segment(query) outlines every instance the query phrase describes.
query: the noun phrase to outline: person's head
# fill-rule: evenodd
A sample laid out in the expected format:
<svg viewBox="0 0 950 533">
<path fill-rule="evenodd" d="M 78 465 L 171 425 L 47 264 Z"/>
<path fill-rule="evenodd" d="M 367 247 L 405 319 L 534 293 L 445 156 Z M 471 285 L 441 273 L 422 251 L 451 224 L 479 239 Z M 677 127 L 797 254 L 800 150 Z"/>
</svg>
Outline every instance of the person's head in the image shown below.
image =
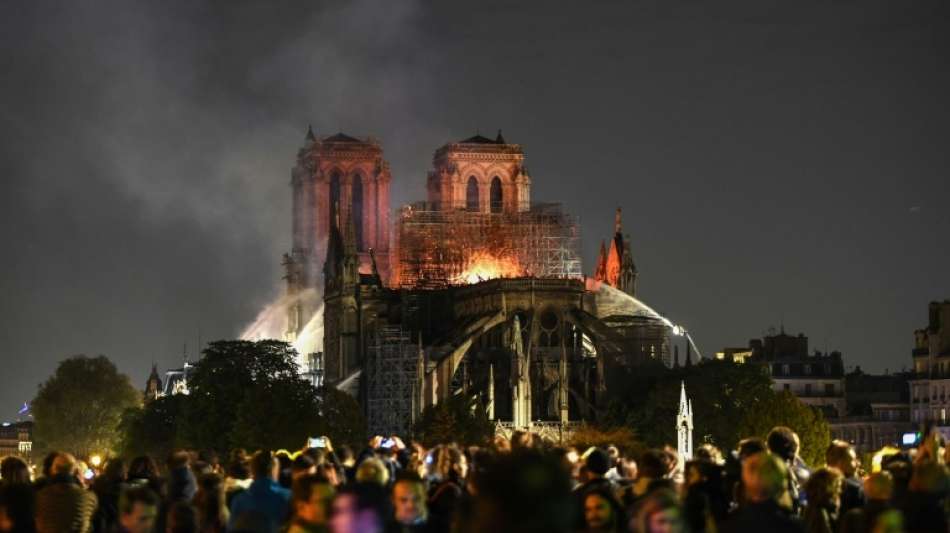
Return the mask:
<svg viewBox="0 0 950 533">
<path fill-rule="evenodd" d="M 166 533 L 198 533 L 200 529 L 198 510 L 188 502 L 183 501 L 179 501 L 170 506 L 166 515 Z"/>
<path fill-rule="evenodd" d="M 844 440 L 833 440 L 826 451 L 826 465 L 836 468 L 846 477 L 854 477 L 860 462 L 852 445 Z"/>
<path fill-rule="evenodd" d="M 741 440 L 737 447 L 737 454 L 740 461 L 744 461 L 748 457 L 755 454 L 768 451 L 765 441 L 756 437 L 750 437 Z"/>
<path fill-rule="evenodd" d="M 465 457 L 459 448 L 453 445 L 440 446 L 433 449 L 433 464 L 435 468 L 435 472 L 442 480 L 459 480 L 464 479 L 467 474 L 467 462 Z"/>
<path fill-rule="evenodd" d="M 747 457 L 742 463 L 742 479 L 745 497 L 752 502 L 761 502 L 769 500 L 778 501 L 785 490 L 787 477 L 787 468 L 783 460 L 775 455 L 765 452 L 760 452 Z"/>
<path fill-rule="evenodd" d="M 335 489 L 326 478 L 317 474 L 305 474 L 294 479 L 292 487 L 292 502 L 294 517 L 312 525 L 326 525 L 329 520 L 332 501 L 335 493 Z"/>
<path fill-rule="evenodd" d="M 315 463 L 311 457 L 301 452 L 293 461 L 291 468 L 292 479 L 296 479 L 307 474 L 312 474 L 316 473 L 316 467 Z"/>
<path fill-rule="evenodd" d="M 50 470 L 51 476 L 76 476 L 77 463 L 75 459 L 71 454 L 65 453 L 58 453 L 52 463 Z"/>
<path fill-rule="evenodd" d="M 155 461 L 151 456 L 137 456 L 130 462 L 127 475 L 128 479 L 154 479 L 158 478 L 158 468 Z"/>
<path fill-rule="evenodd" d="M 428 513 L 426 503 L 426 490 L 422 479 L 415 475 L 406 473 L 397 477 L 392 489 L 392 501 L 395 519 L 400 525 L 411 525 L 427 520 Z"/>
<path fill-rule="evenodd" d="M 52 477 L 52 465 L 56 458 L 60 452 L 52 451 L 47 454 L 44 458 L 42 462 L 42 473 L 44 477 Z"/>
<path fill-rule="evenodd" d="M 335 533 L 377 533 L 382 532 L 386 518 L 390 515 L 387 495 L 384 487 L 374 484 L 356 483 L 343 488 L 333 500 L 330 527 Z"/>
<path fill-rule="evenodd" d="M 268 479 L 273 481 L 277 481 L 279 470 L 279 463 L 270 451 L 262 450 L 255 453 L 251 460 L 251 472 L 254 479 L 257 480 Z"/>
<path fill-rule="evenodd" d="M 769 451 L 783 460 L 787 462 L 793 460 L 798 450 L 798 439 L 793 430 L 785 426 L 776 426 L 768 434 L 766 440 Z"/>
<path fill-rule="evenodd" d="M 4 484 L 30 484 L 30 473 L 28 465 L 21 459 L 17 457 L 9 456 L 0 461 L 0 480 Z"/>
<path fill-rule="evenodd" d="M 120 458 L 116 457 L 108 460 L 102 473 L 98 479 L 110 483 L 121 483 L 125 481 L 127 477 L 127 470 L 125 461 Z"/>
<path fill-rule="evenodd" d="M 693 455 L 695 459 L 708 461 L 714 464 L 721 465 L 723 461 L 722 453 L 716 446 L 706 443 L 701 445 L 694 451 Z"/>
<path fill-rule="evenodd" d="M 885 471 L 881 471 L 868 476 L 864 482 L 864 488 L 866 496 L 868 500 L 881 501 L 885 502 L 890 501 L 893 495 L 894 485 L 893 478 L 889 472 Z"/>
<path fill-rule="evenodd" d="M 668 489 L 659 489 L 648 493 L 638 508 L 635 520 L 635 530 L 644 533 L 679 533 L 684 531 L 684 521 L 682 512 L 675 493 Z"/>
<path fill-rule="evenodd" d="M 166 462 L 166 466 L 169 471 L 184 468 L 188 468 L 191 462 L 191 458 L 189 453 L 185 451 L 180 450 L 170 453 Z"/>
<path fill-rule="evenodd" d="M 533 448 L 535 445 L 535 437 L 533 433 L 525 431 L 514 431 L 511 438 L 510 444 L 511 450 L 526 449 Z"/>
<path fill-rule="evenodd" d="M 632 458 L 627 457 L 623 457 L 621 460 L 620 473 L 623 478 L 628 480 L 632 480 L 636 479 L 638 472 L 638 465 L 636 461 Z"/>
<path fill-rule="evenodd" d="M 360 483 L 370 483 L 375 484 L 381 487 L 385 487 L 389 480 L 389 471 L 383 462 L 379 459 L 375 457 L 368 457 L 361 462 L 357 468 L 355 476 L 356 481 Z"/>
<path fill-rule="evenodd" d="M 657 479 L 661 479 L 665 477 L 669 468 L 667 455 L 663 450 L 657 449 L 651 449 L 645 451 L 641 456 L 638 465 L 639 477 L 653 480 Z"/>
<path fill-rule="evenodd" d="M 809 505 L 833 509 L 839 508 L 842 481 L 843 477 L 841 472 L 837 469 L 833 467 L 822 467 L 815 470 L 810 476 L 805 484 L 804 488 Z"/>
<path fill-rule="evenodd" d="M 588 476 L 592 478 L 602 478 L 609 470 L 611 461 L 608 453 L 600 448 L 595 447 L 588 450 L 584 456 L 584 466 Z"/>
<path fill-rule="evenodd" d="M 943 465 L 930 461 L 926 461 L 914 464 L 909 486 L 909 490 L 916 493 L 921 493 L 940 496 L 941 497 L 946 496 L 948 489 L 948 477 L 947 468 Z"/>
<path fill-rule="evenodd" d="M 123 490 L 120 495 L 118 510 L 118 520 L 120 525 L 130 533 L 152 533 L 158 512 L 159 497 L 147 487 L 136 487 Z"/>
<path fill-rule="evenodd" d="M 586 492 L 583 501 L 583 508 L 584 518 L 587 529 L 596 531 L 601 530 L 616 530 L 623 520 L 622 508 L 610 490 L 602 487 L 597 487 Z"/>
</svg>

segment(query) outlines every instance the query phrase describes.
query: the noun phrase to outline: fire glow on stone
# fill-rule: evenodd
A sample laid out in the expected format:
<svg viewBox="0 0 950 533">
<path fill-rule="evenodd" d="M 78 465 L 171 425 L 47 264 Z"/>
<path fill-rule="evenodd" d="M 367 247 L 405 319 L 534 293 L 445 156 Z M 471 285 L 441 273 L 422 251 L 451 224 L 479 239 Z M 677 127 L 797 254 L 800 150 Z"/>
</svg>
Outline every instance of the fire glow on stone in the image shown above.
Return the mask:
<svg viewBox="0 0 950 533">
<path fill-rule="evenodd" d="M 472 254 L 468 259 L 466 268 L 455 281 L 459 283 L 472 284 L 491 279 L 518 277 L 524 275 L 523 270 L 515 259 L 504 257 L 497 257 L 487 252 L 480 251 Z"/>
</svg>

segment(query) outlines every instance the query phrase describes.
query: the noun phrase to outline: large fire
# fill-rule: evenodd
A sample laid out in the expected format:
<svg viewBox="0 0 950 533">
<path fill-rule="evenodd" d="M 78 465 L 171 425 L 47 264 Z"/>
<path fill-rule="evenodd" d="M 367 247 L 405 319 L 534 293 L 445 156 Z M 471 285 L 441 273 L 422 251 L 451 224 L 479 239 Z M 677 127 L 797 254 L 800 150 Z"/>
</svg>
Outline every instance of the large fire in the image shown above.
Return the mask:
<svg viewBox="0 0 950 533">
<path fill-rule="evenodd" d="M 498 257 L 484 251 L 479 251 L 472 254 L 466 262 L 466 267 L 460 275 L 453 281 L 459 284 L 472 284 L 491 279 L 518 277 L 524 275 L 524 272 L 516 259 L 509 257 Z"/>
</svg>

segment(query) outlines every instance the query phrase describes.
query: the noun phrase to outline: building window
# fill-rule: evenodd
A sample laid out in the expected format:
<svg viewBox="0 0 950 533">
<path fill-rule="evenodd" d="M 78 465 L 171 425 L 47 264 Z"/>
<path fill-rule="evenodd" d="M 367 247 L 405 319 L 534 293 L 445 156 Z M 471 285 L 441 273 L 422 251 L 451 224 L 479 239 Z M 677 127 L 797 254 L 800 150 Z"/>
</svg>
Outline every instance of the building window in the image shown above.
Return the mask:
<svg viewBox="0 0 950 533">
<path fill-rule="evenodd" d="M 811 371 L 812 369 L 810 364 L 805 364 L 804 367 L 804 374 L 807 375 L 811 375 Z"/>
<path fill-rule="evenodd" d="M 354 230 L 357 249 L 361 251 L 365 250 L 363 236 L 363 193 L 362 180 L 359 174 L 355 174 L 353 180 L 351 194 L 352 218 L 354 226 Z"/>
<path fill-rule="evenodd" d="M 490 190 L 490 209 L 492 213 L 501 213 L 503 209 L 503 194 L 501 181 L 499 177 L 495 176 L 492 180 Z"/>
<path fill-rule="evenodd" d="M 786 383 L 784 384 L 783 385 L 783 390 L 787 392 L 791 391 L 790 390 L 790 384 Z"/>
<path fill-rule="evenodd" d="M 825 384 L 825 391 L 826 395 L 833 396 L 835 393 L 835 388 L 834 384 Z"/>
<path fill-rule="evenodd" d="M 329 203 L 329 214 L 330 218 L 329 223 L 329 227 L 337 227 L 338 222 L 337 217 L 340 199 L 340 176 L 338 172 L 333 172 L 331 175 L 329 189 L 330 194 Z"/>
<path fill-rule="evenodd" d="M 785 375 L 789 375 L 790 373 L 790 365 L 788 364 L 783 364 L 782 367 L 782 374 Z"/>
<path fill-rule="evenodd" d="M 810 396 L 812 392 L 812 384 L 810 383 L 806 383 L 805 386 L 805 394 L 806 396 Z"/>
<path fill-rule="evenodd" d="M 470 176 L 467 186 L 466 195 L 466 210 L 471 211 L 479 211 L 479 193 L 477 180 L 474 176 Z"/>
</svg>

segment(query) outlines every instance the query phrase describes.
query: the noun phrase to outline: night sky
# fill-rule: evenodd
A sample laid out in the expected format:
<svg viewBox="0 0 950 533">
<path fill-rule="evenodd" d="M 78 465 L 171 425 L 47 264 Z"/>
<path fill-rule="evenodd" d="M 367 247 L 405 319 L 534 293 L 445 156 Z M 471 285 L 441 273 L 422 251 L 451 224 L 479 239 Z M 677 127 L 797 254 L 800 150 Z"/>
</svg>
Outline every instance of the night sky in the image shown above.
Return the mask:
<svg viewBox="0 0 950 533">
<path fill-rule="evenodd" d="M 257 2 L 18 2 L 0 1 L 0 159 L 0 418 L 10 417 L 65 356 L 106 354 L 141 387 L 154 360 L 162 369 L 180 364 L 184 343 L 193 357 L 198 339 L 233 338 L 280 289 L 280 254 L 290 248 L 290 170 L 310 122 L 317 133 L 378 136 L 393 169 L 392 207 L 424 198 L 425 175 L 437 146 L 479 133 L 523 144 L 533 180 L 533 200 L 562 202 L 581 219 L 586 271 L 590 272 L 599 242 L 611 233 L 615 207 L 622 205 L 645 301 L 688 329 L 707 356 L 725 346 L 741 346 L 773 327 L 808 334 L 812 348 L 843 351 L 847 364 L 878 372 L 909 366 L 914 329 L 925 326 L 928 301 L 950 297 L 950 97 L 950 2 L 935 1 L 655 2 L 532 2 Z"/>
</svg>

